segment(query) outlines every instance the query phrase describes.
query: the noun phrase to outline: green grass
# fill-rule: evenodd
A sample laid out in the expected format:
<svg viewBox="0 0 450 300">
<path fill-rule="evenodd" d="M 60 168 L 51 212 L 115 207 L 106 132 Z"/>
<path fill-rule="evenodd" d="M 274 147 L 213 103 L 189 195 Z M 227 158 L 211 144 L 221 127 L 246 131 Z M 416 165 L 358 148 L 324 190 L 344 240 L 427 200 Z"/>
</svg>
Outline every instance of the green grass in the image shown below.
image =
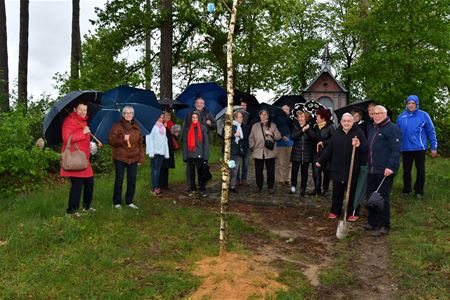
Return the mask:
<svg viewBox="0 0 450 300">
<path fill-rule="evenodd" d="M 392 255 L 392 265 L 396 271 L 402 298 L 442 299 L 447 299 L 450 292 L 450 182 L 450 160 L 440 158 L 432 159 L 427 157 L 426 168 L 425 198 L 417 201 L 414 197 L 404 198 L 399 197 L 402 186 L 402 173 L 400 172 L 395 180 L 392 200 L 394 208 L 392 215 L 392 229 L 389 238 L 389 242 Z"/>
</svg>

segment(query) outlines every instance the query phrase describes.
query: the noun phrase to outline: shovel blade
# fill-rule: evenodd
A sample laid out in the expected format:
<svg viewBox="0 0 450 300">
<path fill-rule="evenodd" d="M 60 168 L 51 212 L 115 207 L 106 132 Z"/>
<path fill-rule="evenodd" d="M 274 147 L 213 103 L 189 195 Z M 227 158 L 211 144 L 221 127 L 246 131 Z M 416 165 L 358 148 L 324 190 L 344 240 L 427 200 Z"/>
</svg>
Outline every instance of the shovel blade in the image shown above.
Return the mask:
<svg viewBox="0 0 450 300">
<path fill-rule="evenodd" d="M 341 219 L 338 223 L 338 225 L 336 233 L 336 237 L 339 239 L 345 239 L 348 234 L 349 229 L 348 227 L 348 223 L 342 220 Z"/>
</svg>

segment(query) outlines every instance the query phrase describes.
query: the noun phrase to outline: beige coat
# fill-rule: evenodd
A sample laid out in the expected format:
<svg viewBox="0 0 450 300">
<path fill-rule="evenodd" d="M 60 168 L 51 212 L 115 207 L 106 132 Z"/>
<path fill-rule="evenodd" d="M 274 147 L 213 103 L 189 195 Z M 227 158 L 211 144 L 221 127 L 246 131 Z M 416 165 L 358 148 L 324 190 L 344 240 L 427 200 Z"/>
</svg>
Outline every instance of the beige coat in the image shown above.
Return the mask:
<svg viewBox="0 0 450 300">
<path fill-rule="evenodd" d="M 265 142 L 262 130 L 261 129 L 261 123 L 259 122 L 253 125 L 249 137 L 249 146 L 252 152 L 252 156 L 257 159 L 268 159 L 276 157 L 276 142 L 273 150 L 266 149 L 264 145 Z M 265 138 L 274 141 L 281 140 L 281 135 L 275 123 L 271 122 L 270 128 L 264 126 L 264 131 L 269 130 L 272 134 Z"/>
</svg>

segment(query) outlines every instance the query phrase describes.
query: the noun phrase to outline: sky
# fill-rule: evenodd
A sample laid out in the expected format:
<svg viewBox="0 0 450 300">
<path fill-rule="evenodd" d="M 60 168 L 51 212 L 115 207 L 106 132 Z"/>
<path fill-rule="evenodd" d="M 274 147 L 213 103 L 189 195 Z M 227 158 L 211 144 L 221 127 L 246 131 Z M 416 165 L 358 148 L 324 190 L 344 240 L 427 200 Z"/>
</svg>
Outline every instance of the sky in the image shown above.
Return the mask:
<svg viewBox="0 0 450 300">
<path fill-rule="evenodd" d="M 57 72 L 62 73 L 70 71 L 71 31 L 72 0 L 30 0 L 29 15 L 29 46 L 28 69 L 28 96 L 38 100 L 41 94 L 49 94 L 53 97 L 57 97 L 58 93 L 53 86 L 56 82 L 53 78 Z M 9 63 L 9 70 L 10 92 L 17 89 L 18 57 L 19 38 L 20 0 L 6 0 L 7 36 Z M 95 7 L 104 7 L 105 0 L 80 0 L 80 28 L 83 43 L 83 35 L 94 29 L 89 20 L 96 20 Z M 273 92 L 257 91 L 256 96 L 260 102 L 265 102 L 274 97 Z M 182 91 L 174 90 L 174 95 L 176 96 Z"/>
<path fill-rule="evenodd" d="M 55 83 L 53 77 L 57 72 L 62 73 L 70 71 L 71 31 L 71 24 L 72 4 L 71 0 L 30 0 L 29 13 L 29 47 L 28 70 L 28 94 L 35 99 L 39 97 L 42 93 L 50 94 L 57 97 L 57 91 L 52 87 Z M 18 53 L 19 41 L 19 28 L 20 0 L 6 0 L 7 36 L 9 63 L 9 69 L 10 91 L 17 90 Z M 88 19 L 96 19 L 95 11 L 95 7 L 103 7 L 104 0 L 80 0 L 80 28 L 82 37 L 92 27 Z"/>
</svg>

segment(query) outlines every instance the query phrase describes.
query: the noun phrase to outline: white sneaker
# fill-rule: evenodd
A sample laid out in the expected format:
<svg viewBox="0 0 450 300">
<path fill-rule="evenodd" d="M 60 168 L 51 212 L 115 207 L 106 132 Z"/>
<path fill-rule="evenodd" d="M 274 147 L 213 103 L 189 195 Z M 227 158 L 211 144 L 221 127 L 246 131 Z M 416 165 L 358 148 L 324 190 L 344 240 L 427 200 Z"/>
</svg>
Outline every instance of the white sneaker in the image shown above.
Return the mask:
<svg viewBox="0 0 450 300">
<path fill-rule="evenodd" d="M 118 204 L 114 206 L 116 209 L 121 209 L 122 208 L 120 204 Z"/>
<path fill-rule="evenodd" d="M 134 209 L 138 209 L 138 205 L 137 207 L 136 205 L 132 203 L 126 206 L 129 206 L 127 207 Z"/>
<path fill-rule="evenodd" d="M 75 212 L 74 215 L 74 216 L 78 218 L 81 217 L 80 213 L 79 212 Z"/>
<path fill-rule="evenodd" d="M 291 186 L 291 190 L 290 188 L 291 193 L 295 193 L 296 191 L 296 190 L 295 186 Z"/>
<path fill-rule="evenodd" d="M 92 207 L 91 207 L 87 209 L 83 208 L 83 212 L 89 211 L 94 212 L 96 211 L 96 209 Z"/>
</svg>

